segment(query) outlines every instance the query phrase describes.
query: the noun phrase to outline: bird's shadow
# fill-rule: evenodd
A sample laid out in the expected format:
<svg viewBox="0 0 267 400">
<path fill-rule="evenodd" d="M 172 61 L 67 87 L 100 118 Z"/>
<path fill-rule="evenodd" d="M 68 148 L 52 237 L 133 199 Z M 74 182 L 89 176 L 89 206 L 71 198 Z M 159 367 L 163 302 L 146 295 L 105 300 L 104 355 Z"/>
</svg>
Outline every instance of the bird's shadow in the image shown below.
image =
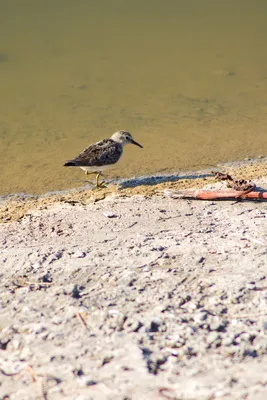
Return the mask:
<svg viewBox="0 0 267 400">
<path fill-rule="evenodd" d="M 203 173 L 195 174 L 189 173 L 191 174 L 180 174 L 182 175 L 175 174 L 169 175 L 147 176 L 141 177 L 124 180 L 112 181 L 113 182 L 118 184 L 118 190 L 122 190 L 128 188 L 134 188 L 140 186 L 154 186 L 163 183 L 174 182 L 185 179 L 190 179 L 192 180 L 201 178 L 214 177 L 214 174 L 208 173 Z"/>
</svg>

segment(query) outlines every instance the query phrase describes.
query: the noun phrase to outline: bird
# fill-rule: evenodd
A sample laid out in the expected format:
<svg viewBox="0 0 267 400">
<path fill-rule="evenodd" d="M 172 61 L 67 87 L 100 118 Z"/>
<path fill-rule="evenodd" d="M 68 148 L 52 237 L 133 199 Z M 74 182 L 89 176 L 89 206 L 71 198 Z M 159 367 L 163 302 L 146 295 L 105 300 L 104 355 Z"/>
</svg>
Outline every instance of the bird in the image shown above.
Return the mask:
<svg viewBox="0 0 267 400">
<path fill-rule="evenodd" d="M 79 167 L 84 170 L 87 175 L 92 174 L 96 175 L 96 183 L 95 187 L 98 188 L 105 187 L 105 181 L 99 182 L 99 178 L 102 174 L 102 171 L 106 169 L 111 167 L 118 162 L 122 155 L 124 146 L 128 144 L 133 144 L 142 148 L 144 147 L 133 139 L 130 133 L 124 130 L 119 130 L 114 133 L 110 138 L 99 141 L 90 145 L 86 148 L 73 159 L 65 162 L 64 166 L 69 167 Z"/>
</svg>

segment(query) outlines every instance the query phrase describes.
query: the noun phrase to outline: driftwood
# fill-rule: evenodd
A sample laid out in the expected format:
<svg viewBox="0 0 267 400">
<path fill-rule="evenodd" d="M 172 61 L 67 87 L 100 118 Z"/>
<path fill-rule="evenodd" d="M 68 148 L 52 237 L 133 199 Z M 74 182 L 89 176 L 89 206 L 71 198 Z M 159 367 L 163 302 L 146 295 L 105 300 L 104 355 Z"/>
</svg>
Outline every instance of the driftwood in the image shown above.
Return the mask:
<svg viewBox="0 0 267 400">
<path fill-rule="evenodd" d="M 169 197 L 180 199 L 188 199 L 211 200 L 221 200 L 246 199 L 263 200 L 267 200 L 267 191 L 263 192 L 258 192 L 252 191 L 254 192 L 234 191 L 223 191 L 197 190 L 173 190 L 165 189 L 164 194 Z"/>
<path fill-rule="evenodd" d="M 216 172 L 214 177 L 218 180 L 227 181 L 227 187 L 234 190 L 215 190 L 217 191 L 199 189 L 195 190 L 175 190 L 165 189 L 164 194 L 169 197 L 180 199 L 188 199 L 211 200 L 231 200 L 236 199 L 244 200 L 242 199 L 259 200 L 267 200 L 267 191 L 255 191 L 256 186 L 253 182 L 242 179 L 238 180 L 233 179 L 229 174 L 219 173 L 221 172 Z"/>
</svg>

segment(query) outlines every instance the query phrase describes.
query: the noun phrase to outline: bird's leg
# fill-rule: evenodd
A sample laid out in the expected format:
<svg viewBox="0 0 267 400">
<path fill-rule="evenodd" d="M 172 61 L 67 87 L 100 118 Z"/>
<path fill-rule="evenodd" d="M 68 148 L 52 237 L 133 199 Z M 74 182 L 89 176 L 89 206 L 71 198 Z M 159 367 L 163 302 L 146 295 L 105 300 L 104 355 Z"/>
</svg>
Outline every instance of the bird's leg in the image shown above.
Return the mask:
<svg viewBox="0 0 267 400">
<path fill-rule="evenodd" d="M 85 175 L 89 175 L 96 174 L 96 172 L 93 172 L 85 171 Z M 94 183 L 93 182 L 88 180 L 87 182 L 93 185 Z"/>
<path fill-rule="evenodd" d="M 106 181 L 101 181 L 103 182 L 99 183 L 99 178 L 102 174 L 101 170 L 98 174 L 97 172 L 96 179 L 96 188 L 102 188 L 106 187 L 105 182 Z"/>
</svg>

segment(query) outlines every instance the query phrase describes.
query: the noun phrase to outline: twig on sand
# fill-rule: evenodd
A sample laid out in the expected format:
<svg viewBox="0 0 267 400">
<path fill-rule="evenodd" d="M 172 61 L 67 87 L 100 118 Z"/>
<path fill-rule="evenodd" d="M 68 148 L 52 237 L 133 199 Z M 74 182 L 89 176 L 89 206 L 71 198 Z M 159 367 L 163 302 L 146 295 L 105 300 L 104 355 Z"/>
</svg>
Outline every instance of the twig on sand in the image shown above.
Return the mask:
<svg viewBox="0 0 267 400">
<path fill-rule="evenodd" d="M 48 382 L 51 381 L 55 381 L 56 384 L 59 384 L 61 381 L 62 380 L 51 375 L 46 373 L 41 375 L 38 375 L 29 364 L 26 369 L 30 374 L 33 380 L 33 382 L 37 382 L 39 385 L 41 393 L 43 400 L 47 400 L 48 398 L 48 389 L 49 391 Z"/>
<path fill-rule="evenodd" d="M 160 397 L 165 399 L 172 400 L 182 400 L 179 396 L 179 399 L 175 394 L 174 390 L 170 388 L 164 387 L 159 387 L 158 389 L 158 393 Z"/>
<path fill-rule="evenodd" d="M 39 378 L 37 374 L 29 364 L 26 368 L 26 369 L 30 374 L 34 382 L 38 381 Z"/>
<path fill-rule="evenodd" d="M 46 375 L 40 379 L 41 391 L 42 395 L 44 400 L 47 400 L 48 398 L 48 384 L 47 386 L 48 380 L 48 376 Z"/>
<path fill-rule="evenodd" d="M 21 374 L 22 371 L 21 370 L 13 372 L 6 372 L 1 366 L 0 368 L 0 373 L 1 373 L 5 376 L 11 377 L 16 375 Z"/>
<path fill-rule="evenodd" d="M 30 375 L 33 381 L 34 382 L 35 382 L 39 385 L 41 394 L 43 399 L 43 400 L 47 400 L 48 389 L 47 386 L 47 374 L 43 377 L 37 374 L 32 367 L 33 366 L 28 365 L 23 372 L 25 373 L 27 371 Z"/>
<path fill-rule="evenodd" d="M 239 314 L 233 315 L 229 315 L 221 314 L 224 318 L 233 319 L 255 319 L 266 316 L 267 314 L 267 312 L 264 313 L 254 314 L 253 313 L 249 314 L 243 314 L 237 315 Z"/>
<path fill-rule="evenodd" d="M 39 287 L 45 287 L 49 286 L 53 284 L 52 282 L 39 282 L 29 281 L 24 277 L 16 277 L 12 282 L 13 285 L 17 288 L 30 286 Z"/>
<path fill-rule="evenodd" d="M 86 330 L 90 331 L 90 329 L 87 324 L 84 318 L 80 312 L 76 313 L 76 316 L 81 324 Z"/>
<path fill-rule="evenodd" d="M 267 241 L 266 241 L 262 238 L 259 239 L 261 240 L 257 239 L 253 238 L 253 237 L 248 236 L 243 239 L 244 240 L 250 241 L 254 243 L 259 244 L 266 246 L 267 246 Z"/>
</svg>

